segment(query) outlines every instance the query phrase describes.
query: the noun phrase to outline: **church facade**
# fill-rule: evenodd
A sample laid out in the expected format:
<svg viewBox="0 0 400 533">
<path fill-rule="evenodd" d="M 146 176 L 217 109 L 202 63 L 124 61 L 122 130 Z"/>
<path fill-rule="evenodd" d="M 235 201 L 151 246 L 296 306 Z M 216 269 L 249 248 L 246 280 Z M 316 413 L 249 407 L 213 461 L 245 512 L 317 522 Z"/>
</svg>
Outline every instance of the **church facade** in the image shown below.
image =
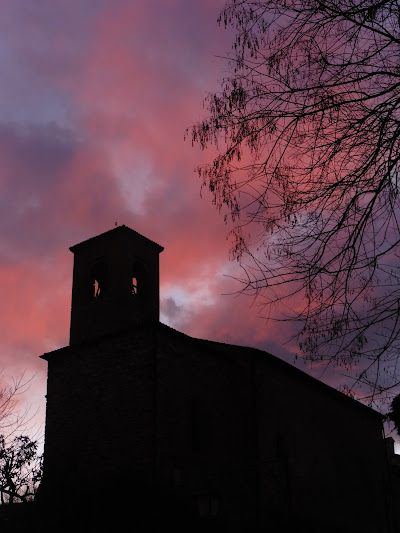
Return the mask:
<svg viewBox="0 0 400 533">
<path fill-rule="evenodd" d="M 74 255 L 70 345 L 41 356 L 48 364 L 48 379 L 43 482 L 39 498 L 49 506 L 68 509 L 69 520 L 99 530 L 99 525 L 129 518 L 133 531 L 161 531 L 167 526 L 179 531 L 225 531 L 238 532 L 267 531 L 382 532 L 392 531 L 392 501 L 381 415 L 268 353 L 259 350 L 192 338 L 159 322 L 159 255 L 163 248 L 124 225 L 72 247 Z"/>
</svg>

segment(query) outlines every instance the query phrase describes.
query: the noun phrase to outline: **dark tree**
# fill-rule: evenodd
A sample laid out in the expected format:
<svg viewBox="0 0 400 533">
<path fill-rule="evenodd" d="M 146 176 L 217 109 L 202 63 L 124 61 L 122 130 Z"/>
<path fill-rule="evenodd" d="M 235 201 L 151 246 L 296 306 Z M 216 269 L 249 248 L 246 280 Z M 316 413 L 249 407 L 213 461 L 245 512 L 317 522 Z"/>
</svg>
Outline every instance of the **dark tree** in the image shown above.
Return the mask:
<svg viewBox="0 0 400 533">
<path fill-rule="evenodd" d="M 0 435 L 0 496 L 2 504 L 6 503 L 11 504 L 21 502 L 27 502 L 33 500 L 42 477 L 42 456 L 39 456 L 37 452 L 38 445 L 37 441 L 33 441 L 27 436 L 19 436 L 14 438 L 11 443 L 7 444 L 4 436 Z"/>
<path fill-rule="evenodd" d="M 400 435 L 400 395 L 398 395 L 392 400 L 391 404 L 391 408 L 390 411 L 387 416 L 389 420 L 393 422 L 396 430 L 399 435 Z"/>
<path fill-rule="evenodd" d="M 284 317 L 300 321 L 300 346 L 306 357 L 328 364 L 340 364 L 349 369 L 357 367 L 357 384 L 367 386 L 372 399 L 398 385 L 397 367 L 400 344 L 400 222 L 399 218 L 400 100 L 400 11 L 398 1 L 344 0 L 289 0 L 273 1 L 229 0 L 218 22 L 235 28 L 236 38 L 228 60 L 230 75 L 223 80 L 221 91 L 207 97 L 208 118 L 192 127 L 192 141 L 204 148 L 216 144 L 219 153 L 210 165 L 198 169 L 204 186 L 211 191 L 215 205 L 233 220 L 232 254 L 244 268 L 242 292 L 254 294 L 265 307 L 279 301 L 291 306 L 292 312 Z"/>
</svg>

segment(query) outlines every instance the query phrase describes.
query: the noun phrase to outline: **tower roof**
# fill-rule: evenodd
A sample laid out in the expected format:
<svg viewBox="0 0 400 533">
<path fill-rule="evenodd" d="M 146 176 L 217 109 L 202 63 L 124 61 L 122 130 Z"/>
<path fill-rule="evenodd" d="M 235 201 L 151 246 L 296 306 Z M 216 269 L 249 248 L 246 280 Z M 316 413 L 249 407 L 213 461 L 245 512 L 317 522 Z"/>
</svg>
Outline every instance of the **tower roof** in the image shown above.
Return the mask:
<svg viewBox="0 0 400 533">
<path fill-rule="evenodd" d="M 118 236 L 123 236 L 129 238 L 136 241 L 140 240 L 144 247 L 145 246 L 151 248 L 156 252 L 160 253 L 165 249 L 163 247 L 132 229 L 124 225 L 121 225 L 99 235 L 93 237 L 74 245 L 69 248 L 71 252 L 75 253 L 75 251 L 79 250 L 83 246 L 89 243 L 99 243 L 102 241 L 106 242 L 110 239 L 114 239 Z"/>
</svg>

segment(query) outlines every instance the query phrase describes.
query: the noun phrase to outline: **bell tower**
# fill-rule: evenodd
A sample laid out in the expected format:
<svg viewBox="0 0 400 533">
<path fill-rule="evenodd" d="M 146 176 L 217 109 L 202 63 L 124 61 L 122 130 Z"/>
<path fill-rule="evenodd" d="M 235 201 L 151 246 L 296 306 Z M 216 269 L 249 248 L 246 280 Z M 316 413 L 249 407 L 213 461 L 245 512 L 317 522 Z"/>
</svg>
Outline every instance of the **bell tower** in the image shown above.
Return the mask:
<svg viewBox="0 0 400 533">
<path fill-rule="evenodd" d="M 74 257 L 70 337 L 70 344 L 73 345 L 127 329 L 132 326 L 159 321 L 159 253 L 164 250 L 161 246 L 124 225 L 70 247 Z"/>
</svg>

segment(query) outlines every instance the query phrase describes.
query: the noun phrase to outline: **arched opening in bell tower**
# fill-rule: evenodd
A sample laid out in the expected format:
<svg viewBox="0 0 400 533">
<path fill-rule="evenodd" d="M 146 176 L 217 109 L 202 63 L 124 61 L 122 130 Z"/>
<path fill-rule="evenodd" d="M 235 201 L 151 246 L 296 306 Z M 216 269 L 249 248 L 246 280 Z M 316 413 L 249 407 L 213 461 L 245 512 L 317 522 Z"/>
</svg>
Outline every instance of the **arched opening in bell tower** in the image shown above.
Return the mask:
<svg viewBox="0 0 400 533">
<path fill-rule="evenodd" d="M 144 295 L 143 294 L 143 287 L 145 283 L 144 281 L 146 276 L 145 275 L 146 270 L 143 264 L 139 261 L 135 261 L 133 264 L 131 274 L 131 294 L 136 297 L 140 292 L 140 296 Z"/>
<path fill-rule="evenodd" d="M 137 294 L 138 284 L 137 279 L 136 277 L 132 277 L 132 294 L 135 295 Z"/>
<path fill-rule="evenodd" d="M 97 263 L 92 267 L 90 275 L 90 290 L 91 298 L 99 298 L 105 294 L 107 290 L 107 267 L 103 261 Z"/>
</svg>

